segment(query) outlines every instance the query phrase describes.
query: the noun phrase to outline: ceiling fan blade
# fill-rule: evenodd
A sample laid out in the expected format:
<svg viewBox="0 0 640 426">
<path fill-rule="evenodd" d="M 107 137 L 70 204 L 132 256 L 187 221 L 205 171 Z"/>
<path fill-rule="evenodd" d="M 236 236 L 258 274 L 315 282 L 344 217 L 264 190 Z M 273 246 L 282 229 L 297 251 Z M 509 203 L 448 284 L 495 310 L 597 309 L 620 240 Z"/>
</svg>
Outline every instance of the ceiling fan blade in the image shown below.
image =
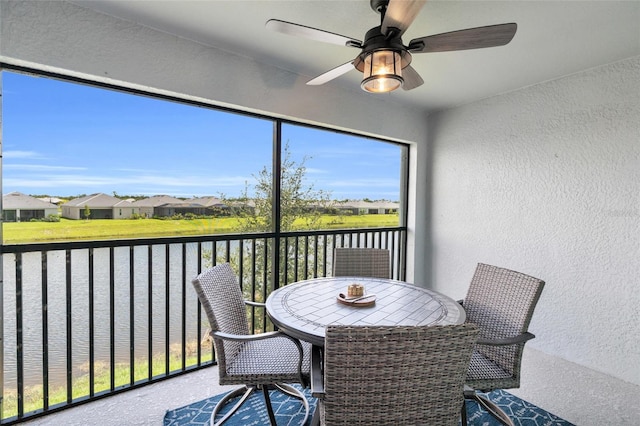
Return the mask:
<svg viewBox="0 0 640 426">
<path fill-rule="evenodd" d="M 402 86 L 403 90 L 407 91 L 415 88 L 421 86 L 424 82 L 418 73 L 409 65 L 402 70 L 402 75 L 404 82 Z"/>
<path fill-rule="evenodd" d="M 388 28 L 396 28 L 399 32 L 393 35 L 401 36 L 411 24 L 426 2 L 426 0 L 390 0 L 388 5 L 382 22 L 381 29 L 382 34 L 388 35 Z"/>
<path fill-rule="evenodd" d="M 517 23 L 502 24 L 473 28 L 438 34 L 414 39 L 409 43 L 408 50 L 412 53 L 418 53 L 441 52 L 463 50 L 501 46 L 509 43 L 515 35 L 517 28 Z"/>
<path fill-rule="evenodd" d="M 311 80 L 306 83 L 308 85 L 321 85 L 334 79 L 344 74 L 353 69 L 355 69 L 353 65 L 353 60 L 332 69 Z"/>
<path fill-rule="evenodd" d="M 289 35 L 297 36 L 328 43 L 351 47 L 362 48 L 362 42 L 353 38 L 302 25 L 274 19 L 271 19 L 266 22 L 265 27 L 271 30 Z"/>
</svg>

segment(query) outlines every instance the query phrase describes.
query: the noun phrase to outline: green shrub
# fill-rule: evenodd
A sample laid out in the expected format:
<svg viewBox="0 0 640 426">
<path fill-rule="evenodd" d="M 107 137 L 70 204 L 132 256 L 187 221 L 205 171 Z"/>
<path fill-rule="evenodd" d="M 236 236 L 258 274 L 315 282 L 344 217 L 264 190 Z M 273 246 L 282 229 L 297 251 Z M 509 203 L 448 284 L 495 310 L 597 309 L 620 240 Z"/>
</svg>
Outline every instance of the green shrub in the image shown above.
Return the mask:
<svg viewBox="0 0 640 426">
<path fill-rule="evenodd" d="M 41 220 L 44 222 L 60 222 L 60 217 L 59 215 L 51 214 Z"/>
</svg>

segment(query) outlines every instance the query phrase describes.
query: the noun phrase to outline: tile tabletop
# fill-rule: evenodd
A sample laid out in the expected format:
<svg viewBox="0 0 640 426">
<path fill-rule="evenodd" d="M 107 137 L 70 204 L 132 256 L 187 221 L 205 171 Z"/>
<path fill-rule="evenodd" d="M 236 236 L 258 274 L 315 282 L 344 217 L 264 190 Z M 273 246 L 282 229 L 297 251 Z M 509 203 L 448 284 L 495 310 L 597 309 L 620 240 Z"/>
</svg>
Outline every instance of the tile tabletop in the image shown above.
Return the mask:
<svg viewBox="0 0 640 426">
<path fill-rule="evenodd" d="M 318 278 L 299 282 L 285 286 L 273 292 L 266 301 L 267 312 L 272 322 L 282 331 L 292 336 L 320 346 L 324 344 L 325 327 L 330 324 L 349 325 L 443 325 L 464 323 L 466 316 L 464 310 L 456 301 L 439 293 L 409 283 L 386 279 L 351 277 L 335 277 L 331 278 Z M 362 284 L 365 288 L 366 294 L 376 294 L 375 303 L 369 306 L 358 306 L 341 304 L 337 299 L 340 293 L 347 294 L 347 286 L 355 283 Z"/>
</svg>

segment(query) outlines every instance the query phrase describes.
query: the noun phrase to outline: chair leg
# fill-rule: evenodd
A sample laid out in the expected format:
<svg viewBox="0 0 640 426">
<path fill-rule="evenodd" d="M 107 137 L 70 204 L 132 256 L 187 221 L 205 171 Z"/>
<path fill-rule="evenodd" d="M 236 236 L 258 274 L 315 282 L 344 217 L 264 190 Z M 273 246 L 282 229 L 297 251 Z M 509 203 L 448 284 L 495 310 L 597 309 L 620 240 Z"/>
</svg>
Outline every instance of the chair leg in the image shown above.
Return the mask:
<svg viewBox="0 0 640 426">
<path fill-rule="evenodd" d="M 305 425 L 309 415 L 310 407 L 308 401 L 303 393 L 294 387 L 286 384 L 277 383 L 273 386 L 280 391 L 285 394 L 293 397 L 301 401 L 305 409 L 305 416 L 300 425 Z"/>
<path fill-rule="evenodd" d="M 210 424 L 213 426 L 220 426 L 232 416 L 248 398 L 253 392 L 259 389 L 254 386 L 247 386 L 233 390 L 225 395 L 215 406 L 211 416 Z M 310 407 L 308 401 L 302 392 L 292 386 L 285 384 L 274 384 L 273 387 L 283 393 L 301 400 L 305 410 L 305 416 L 300 425 L 305 425 L 309 415 Z M 271 425 L 276 426 L 276 422 L 268 390 L 272 387 L 264 384 L 262 388 L 266 406 Z M 219 411 L 232 399 L 242 395 L 242 396 L 229 412 L 226 413 L 219 421 L 215 422 L 215 419 Z"/>
<path fill-rule="evenodd" d="M 466 401 L 463 397 L 461 412 L 461 426 L 466 426 L 468 425 L 467 410 L 466 405 Z"/>
<path fill-rule="evenodd" d="M 270 398 L 269 393 L 269 386 L 264 385 L 262 388 L 263 393 L 268 414 L 271 426 L 275 426 L 277 425 Z"/>
<path fill-rule="evenodd" d="M 320 426 L 320 403 L 319 401 L 312 417 L 310 425 L 313 426 Z"/>
<path fill-rule="evenodd" d="M 485 397 L 480 395 L 474 391 L 465 391 L 464 395 L 466 399 L 471 399 L 475 401 L 480 405 L 486 410 L 502 424 L 506 426 L 514 426 L 514 424 L 510 418 L 506 414 L 503 410 L 502 410 L 495 404 Z"/>
<path fill-rule="evenodd" d="M 234 390 L 225 395 L 215 406 L 211 416 L 210 424 L 214 426 L 220 426 L 233 415 L 253 392 L 257 389 L 254 387 L 245 386 Z M 226 405 L 228 401 L 240 395 L 243 395 L 240 399 L 229 412 L 224 415 L 218 422 L 215 422 L 215 418 L 219 411 Z"/>
</svg>

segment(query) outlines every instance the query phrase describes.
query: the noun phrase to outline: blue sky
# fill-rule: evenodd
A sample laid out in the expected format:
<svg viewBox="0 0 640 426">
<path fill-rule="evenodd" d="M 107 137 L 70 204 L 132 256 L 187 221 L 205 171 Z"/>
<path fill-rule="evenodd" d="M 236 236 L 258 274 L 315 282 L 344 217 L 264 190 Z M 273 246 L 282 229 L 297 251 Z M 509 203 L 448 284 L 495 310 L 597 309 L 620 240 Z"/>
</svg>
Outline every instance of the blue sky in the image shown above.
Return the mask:
<svg viewBox="0 0 640 426">
<path fill-rule="evenodd" d="M 271 161 L 272 122 L 266 120 L 48 79 L 2 72 L 2 142 L 3 160 L 2 171 L 3 193 L 15 191 L 31 194 L 70 196 L 100 192 L 125 195 L 149 195 L 164 194 L 182 197 L 215 195 L 238 196 L 247 184 L 250 189 L 259 171 Z M 354 136 L 286 124 L 283 128 L 283 141 L 289 143 L 292 157 L 299 162 L 306 155 L 307 181 L 317 189 L 329 191 L 335 199 L 388 199 L 397 201 L 399 192 L 400 150 L 398 146 Z"/>
</svg>

